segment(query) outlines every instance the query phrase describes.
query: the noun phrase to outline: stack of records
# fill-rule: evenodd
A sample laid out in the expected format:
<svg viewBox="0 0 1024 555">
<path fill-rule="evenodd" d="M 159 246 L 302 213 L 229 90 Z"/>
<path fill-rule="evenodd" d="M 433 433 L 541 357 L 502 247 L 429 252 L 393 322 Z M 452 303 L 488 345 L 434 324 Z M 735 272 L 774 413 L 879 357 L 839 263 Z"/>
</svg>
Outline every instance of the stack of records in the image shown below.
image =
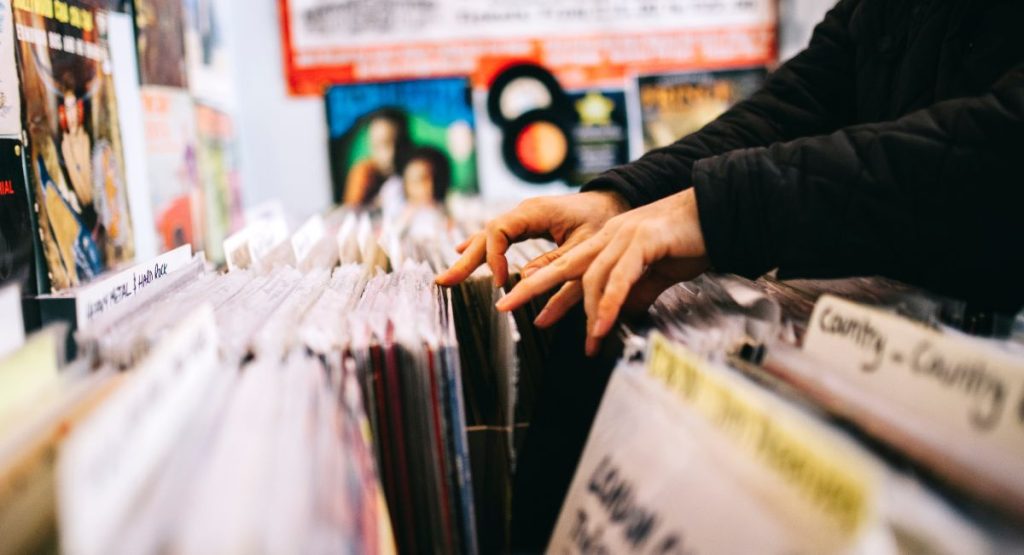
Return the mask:
<svg viewBox="0 0 1024 555">
<path fill-rule="evenodd" d="M 8 391 L 19 402 L 0 405 L 0 533 L 15 552 L 56 546 L 74 553 L 207 552 L 418 552 L 475 553 L 507 549 L 517 432 L 526 428 L 537 377 L 521 370 L 521 360 L 539 360 L 547 346 L 538 331 L 522 335 L 517 330 L 537 312 L 536 304 L 515 315 L 497 313 L 494 303 L 502 293 L 484 269 L 458 289 L 442 290 L 433 283 L 437 271 L 452 262 L 452 253 L 467 231 L 441 217 L 412 218 L 400 226 L 387 226 L 365 213 L 340 211 L 312 218 L 291 234 L 277 224 L 244 229 L 224 242 L 230 271 L 213 272 L 203 257 L 184 252 L 155 279 L 88 314 L 73 335 L 79 358 L 72 371 L 33 372 L 46 383 L 21 383 Z M 546 244 L 518 245 L 509 255 L 518 267 L 540 253 Z M 41 350 L 56 361 L 66 329 L 33 340 L 48 341 Z M 89 303 L 91 291 L 71 290 L 75 311 Z M 123 275 L 102 276 L 92 288 L 116 287 Z M 147 272 L 132 268 L 134 284 Z M 8 372 L 6 384 L 26 377 Z"/>
<path fill-rule="evenodd" d="M 963 305 L 881 279 L 783 282 L 768 278 L 753 282 L 733 276 L 708 275 L 667 290 L 650 310 L 651 322 L 623 329 L 626 352 L 609 385 L 550 544 L 552 551 L 631 552 L 670 549 L 685 552 L 866 552 L 983 553 L 1018 551 L 1024 544 L 1021 532 L 1024 456 L 1015 402 L 1024 391 L 1024 348 L 1013 340 L 970 337 L 951 326 L 978 328 Z"/>
</svg>

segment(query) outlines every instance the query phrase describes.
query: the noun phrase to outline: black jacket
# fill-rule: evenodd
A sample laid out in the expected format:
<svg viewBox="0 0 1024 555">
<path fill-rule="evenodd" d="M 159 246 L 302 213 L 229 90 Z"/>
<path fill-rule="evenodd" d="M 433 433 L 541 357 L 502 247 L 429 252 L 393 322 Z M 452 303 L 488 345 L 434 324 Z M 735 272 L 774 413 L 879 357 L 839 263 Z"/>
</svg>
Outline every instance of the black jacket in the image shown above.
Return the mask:
<svg viewBox="0 0 1024 555">
<path fill-rule="evenodd" d="M 637 207 L 694 185 L 708 253 L 715 269 L 753 277 L 778 267 L 782 277 L 889 276 L 1003 312 L 1016 312 L 1024 303 L 1024 0 L 841 0 L 816 28 L 808 48 L 772 74 L 762 89 L 699 131 L 592 181 L 586 189 L 615 189 Z"/>
</svg>

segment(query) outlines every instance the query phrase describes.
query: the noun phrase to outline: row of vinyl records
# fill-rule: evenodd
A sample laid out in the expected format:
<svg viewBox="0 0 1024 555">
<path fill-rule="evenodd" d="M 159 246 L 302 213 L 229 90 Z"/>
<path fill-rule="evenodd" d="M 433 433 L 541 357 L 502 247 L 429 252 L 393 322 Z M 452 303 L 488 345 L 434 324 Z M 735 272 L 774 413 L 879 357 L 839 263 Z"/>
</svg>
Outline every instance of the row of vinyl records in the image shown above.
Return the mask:
<svg viewBox="0 0 1024 555">
<path fill-rule="evenodd" d="M 201 254 L 175 250 L 153 262 L 99 280 L 75 295 L 77 361 L 57 370 L 58 329 L 32 336 L 0 364 L 0 552 L 20 553 L 58 548 L 67 553 L 382 553 L 392 552 L 493 553 L 509 549 L 512 480 L 545 365 L 559 345 L 530 324 L 536 304 L 508 316 L 492 308 L 499 296 L 485 268 L 460 288 L 438 289 L 434 273 L 454 260 L 453 247 L 487 212 L 470 208 L 456 225 L 432 213 L 395 227 L 346 210 L 314 218 L 291 234 L 265 224 L 244 230 L 224 247 L 233 263 L 227 273 L 212 272 Z M 547 546 L 556 553 L 976 553 L 1011 552 L 1024 546 L 1024 350 L 1008 322 L 1002 339 L 978 339 L 954 329 L 977 325 L 960 305 L 878 279 L 814 282 L 749 281 L 730 276 L 708 276 L 668 289 L 644 318 L 621 328 L 623 347 Z M 536 241 L 520 244 L 509 255 L 513 269 L 550 246 Z"/>
<path fill-rule="evenodd" d="M 205 250 L 212 261 L 222 261 L 221 243 L 243 221 L 234 115 L 237 109 L 228 46 L 227 6 L 223 0 L 112 0 L 24 1 L 0 0 L 0 280 L 21 279 L 27 296 L 57 292 L 85 284 L 105 272 L 186 244 Z"/>
</svg>

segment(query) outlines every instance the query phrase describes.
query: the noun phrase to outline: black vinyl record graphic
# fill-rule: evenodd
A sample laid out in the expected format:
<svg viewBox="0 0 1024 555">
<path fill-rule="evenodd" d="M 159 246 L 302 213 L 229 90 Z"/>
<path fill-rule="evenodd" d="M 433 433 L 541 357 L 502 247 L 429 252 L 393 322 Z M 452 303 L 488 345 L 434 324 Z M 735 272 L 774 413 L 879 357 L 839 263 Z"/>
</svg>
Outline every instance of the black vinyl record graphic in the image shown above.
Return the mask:
<svg viewBox="0 0 1024 555">
<path fill-rule="evenodd" d="M 564 112 L 548 109 L 529 111 L 508 124 L 503 128 L 502 150 L 504 161 L 513 174 L 527 183 L 542 184 L 561 179 L 567 179 L 574 167 L 574 157 L 575 147 L 572 135 L 572 125 Z"/>
<path fill-rule="evenodd" d="M 564 91 L 552 73 L 541 66 L 529 62 L 510 66 L 499 74 L 491 85 L 487 101 L 488 114 L 492 122 L 501 127 L 505 127 L 526 113 L 535 110 L 550 110 L 556 112 L 566 112 L 572 109 Z"/>
</svg>

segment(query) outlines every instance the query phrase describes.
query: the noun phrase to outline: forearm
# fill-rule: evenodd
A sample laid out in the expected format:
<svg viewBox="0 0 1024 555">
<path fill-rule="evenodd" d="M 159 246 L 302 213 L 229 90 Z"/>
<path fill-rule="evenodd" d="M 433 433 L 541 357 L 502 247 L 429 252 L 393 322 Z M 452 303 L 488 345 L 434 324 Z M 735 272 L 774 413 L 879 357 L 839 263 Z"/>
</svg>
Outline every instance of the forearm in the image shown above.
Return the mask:
<svg viewBox="0 0 1024 555">
<path fill-rule="evenodd" d="M 961 297 L 987 292 L 970 291 L 979 274 L 1002 274 L 993 279 L 1018 279 L 1024 260 L 1020 248 L 1008 248 L 1006 243 L 1024 235 L 1024 219 L 1018 214 L 1024 200 L 1018 160 L 1024 149 L 1024 68 L 1011 71 L 991 93 L 978 97 L 943 102 L 895 121 L 846 128 L 831 134 L 733 152 L 699 161 L 693 171 L 702 226 L 712 262 L 718 269 L 755 276 L 777 267 L 785 274 L 812 277 L 881 274 L 932 287 Z M 994 291 L 1006 285 L 990 288 L 993 303 L 1007 295 Z"/>
<path fill-rule="evenodd" d="M 611 170 L 586 186 L 583 190 L 613 190 L 622 195 L 634 207 L 650 203 L 692 186 L 692 167 L 699 160 L 739 149 L 764 146 L 804 136 L 822 134 L 838 129 L 851 120 L 853 60 L 853 45 L 847 30 L 847 20 L 856 1 L 846 0 L 837 5 L 818 26 L 808 48 L 771 75 L 762 88 L 748 99 L 735 105 L 707 126 L 669 146 L 652 151 L 633 163 Z"/>
</svg>

